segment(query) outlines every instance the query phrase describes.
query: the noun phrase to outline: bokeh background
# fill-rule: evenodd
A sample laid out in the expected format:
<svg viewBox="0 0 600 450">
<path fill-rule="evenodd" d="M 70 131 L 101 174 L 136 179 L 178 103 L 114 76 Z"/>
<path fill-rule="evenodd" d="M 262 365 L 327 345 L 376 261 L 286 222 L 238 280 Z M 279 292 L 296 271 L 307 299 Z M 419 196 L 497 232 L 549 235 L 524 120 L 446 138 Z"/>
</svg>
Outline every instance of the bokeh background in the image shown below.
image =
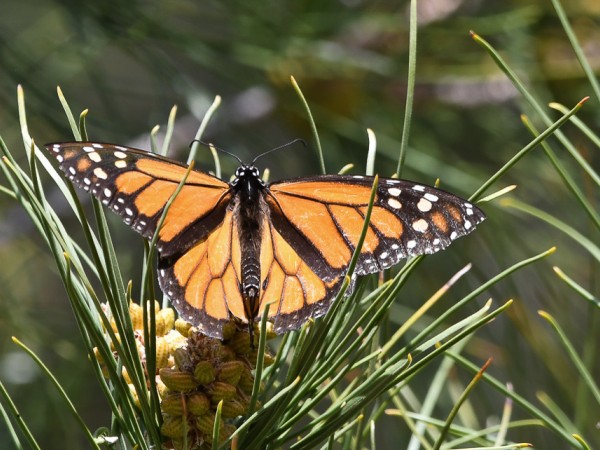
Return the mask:
<svg viewBox="0 0 600 450">
<path fill-rule="evenodd" d="M 149 0 L 79 2 L 75 0 L 7 0 L 0 15 L 0 136 L 18 159 L 25 161 L 17 114 L 16 87 L 20 83 L 25 91 L 30 131 L 38 143 L 73 139 L 55 91 L 59 84 L 75 113 L 89 108 L 87 123 L 90 139 L 149 148 L 149 131 L 158 123 L 163 131 L 172 105 L 179 107 L 170 156 L 183 160 L 200 121 L 217 93 L 224 101 L 206 130 L 205 138 L 249 161 L 257 154 L 299 137 L 309 141 L 308 149 L 296 146 L 261 159 L 261 168 L 269 167 L 272 179 L 311 175 L 319 171 L 318 158 L 305 112 L 289 81 L 294 75 L 314 113 L 329 173 L 353 162 L 355 173 L 364 173 L 367 145 L 366 128 L 372 128 L 378 137 L 377 172 L 389 177 L 396 169 L 406 98 L 408 42 L 408 2 L 351 0 L 280 2 Z M 532 139 L 519 118 L 530 109 L 486 53 L 468 36 L 471 29 L 490 41 L 542 102 L 557 101 L 570 107 L 591 91 L 549 0 L 480 1 L 476 0 L 420 0 L 419 9 L 417 76 L 410 141 L 403 177 L 431 184 L 439 177 L 444 188 L 466 197 Z M 490 371 L 533 402 L 538 391 L 547 392 L 576 423 L 579 412 L 573 406 L 586 395 L 551 332 L 535 311 L 542 309 L 558 317 L 583 356 L 600 373 L 595 347 L 600 338 L 599 318 L 552 274 L 552 266 L 558 264 L 586 288 L 597 293 L 599 270 L 587 253 L 568 237 L 536 219 L 520 215 L 493 202 L 483 206 L 489 218 L 473 235 L 456 243 L 449 251 L 427 258 L 390 313 L 392 326 L 415 309 L 455 272 L 470 261 L 475 268 L 439 306 L 440 310 L 507 266 L 556 245 L 559 250 L 554 256 L 522 271 L 498 285 L 479 300 L 516 301 L 510 312 L 479 332 L 468 348 L 474 362 L 495 357 Z M 0 195 L 0 379 L 6 383 L 36 435 L 51 448 L 78 448 L 82 437 L 53 389 L 9 338 L 14 335 L 34 348 L 63 384 L 91 428 L 109 425 L 109 411 L 90 369 L 63 287 L 53 268 L 53 260 L 26 215 L 12 199 Z M 598 241 L 598 237 L 541 152 L 533 151 L 490 190 L 518 184 L 513 196 L 553 214 Z M 564 6 L 591 64 L 597 71 L 600 64 L 600 3 L 594 0 L 573 0 Z M 139 281 L 141 239 L 111 216 L 113 234 L 125 273 Z M 512 440 L 533 442 L 538 448 L 552 448 L 553 435 L 536 427 L 511 431 Z M 563 129 L 597 170 L 600 162 L 597 150 L 569 124 Z M 553 139 L 551 143 L 590 199 L 598 204 L 598 194 Z M 478 415 L 499 416 L 502 399 L 481 387 Z M 595 98 L 578 115 L 597 130 L 599 109 Z M 210 152 L 200 150 L 199 168 L 212 169 Z M 223 156 L 224 175 L 233 173 L 236 162 Z M 399 448 L 382 435 L 380 448 Z M 55 192 L 55 207 L 62 209 L 61 197 Z M 467 373 L 454 373 L 455 377 L 470 379 Z M 7 432 L 0 424 L 0 443 Z M 517 409 L 515 416 L 528 417 Z"/>
</svg>

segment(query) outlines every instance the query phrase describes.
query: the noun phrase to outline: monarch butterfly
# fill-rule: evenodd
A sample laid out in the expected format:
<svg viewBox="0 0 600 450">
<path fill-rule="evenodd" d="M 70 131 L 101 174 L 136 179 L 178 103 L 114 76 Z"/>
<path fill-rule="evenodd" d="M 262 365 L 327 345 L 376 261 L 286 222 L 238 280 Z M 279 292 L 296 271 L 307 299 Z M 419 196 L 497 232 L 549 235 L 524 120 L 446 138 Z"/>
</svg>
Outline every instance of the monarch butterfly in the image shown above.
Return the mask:
<svg viewBox="0 0 600 450">
<path fill-rule="evenodd" d="M 123 218 L 124 222 L 149 240 L 157 233 L 158 273 L 160 286 L 181 316 L 196 325 L 205 335 L 221 338 L 223 325 L 233 317 L 251 325 L 261 314 L 266 304 L 270 303 L 269 316 L 277 333 L 298 328 L 310 317 L 317 317 L 326 313 L 343 280 L 362 229 L 372 189 L 373 177 L 356 175 L 324 175 L 265 183 L 254 164 L 241 164 L 230 183 L 206 173 L 192 170 L 166 213 L 162 227 L 157 231 L 157 226 L 166 205 L 185 175 L 187 168 L 184 164 L 149 152 L 117 145 L 92 142 L 66 142 L 46 145 L 70 180 L 93 195 Z M 380 178 L 366 236 L 355 270 L 358 276 L 381 271 L 409 256 L 433 253 L 445 248 L 455 239 L 471 232 L 486 217 L 481 210 L 467 201 L 445 191 L 404 180 Z"/>
</svg>

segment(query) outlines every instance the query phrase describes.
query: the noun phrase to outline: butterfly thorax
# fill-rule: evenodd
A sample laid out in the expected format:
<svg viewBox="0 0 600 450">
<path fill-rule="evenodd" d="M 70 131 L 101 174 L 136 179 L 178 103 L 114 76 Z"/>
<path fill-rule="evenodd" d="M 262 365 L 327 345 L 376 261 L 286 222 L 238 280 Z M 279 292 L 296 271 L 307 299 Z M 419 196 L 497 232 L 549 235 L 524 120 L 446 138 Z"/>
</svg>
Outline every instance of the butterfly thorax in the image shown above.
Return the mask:
<svg viewBox="0 0 600 450">
<path fill-rule="evenodd" d="M 265 183 L 259 176 L 258 168 L 251 166 L 241 166 L 236 172 L 236 178 L 230 183 L 236 198 L 236 206 L 238 214 L 233 215 L 238 219 L 237 227 L 239 234 L 241 257 L 240 265 L 241 269 L 241 277 L 240 290 L 242 294 L 246 318 L 251 325 L 258 314 L 261 288 L 260 277 L 261 273 L 260 264 L 260 254 L 262 230 L 267 208 L 264 198 Z"/>
</svg>

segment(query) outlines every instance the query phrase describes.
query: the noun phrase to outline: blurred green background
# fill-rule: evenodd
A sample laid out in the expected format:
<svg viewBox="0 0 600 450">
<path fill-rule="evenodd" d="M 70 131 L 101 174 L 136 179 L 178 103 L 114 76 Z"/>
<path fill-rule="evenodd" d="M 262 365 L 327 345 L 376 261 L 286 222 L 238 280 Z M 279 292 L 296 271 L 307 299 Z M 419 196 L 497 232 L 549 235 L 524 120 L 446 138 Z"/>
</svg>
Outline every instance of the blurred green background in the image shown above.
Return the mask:
<svg viewBox="0 0 600 450">
<path fill-rule="evenodd" d="M 364 173 L 367 144 L 366 128 L 372 128 L 378 137 L 377 173 L 389 177 L 396 169 L 406 98 L 408 39 L 408 2 L 345 0 L 321 2 L 171 1 L 127 1 L 25 0 L 4 2 L 0 16 L 0 134 L 9 148 L 24 162 L 17 112 L 16 87 L 20 83 L 25 90 L 30 131 L 38 144 L 73 139 L 55 92 L 59 84 L 74 111 L 89 108 L 87 123 L 90 139 L 149 149 L 149 131 L 158 123 L 164 127 L 171 106 L 179 106 L 171 157 L 184 159 L 199 122 L 217 94 L 224 98 L 204 137 L 248 161 L 259 153 L 299 137 L 309 141 L 309 150 L 297 147 L 261 159 L 262 168 L 269 166 L 272 180 L 319 173 L 318 160 L 305 112 L 288 79 L 293 74 L 312 108 L 323 145 L 328 172 L 336 172 L 347 163 L 355 164 L 354 173 Z M 420 0 L 419 9 L 417 76 L 411 134 L 403 177 L 431 184 L 440 177 L 442 187 L 466 197 L 532 139 L 519 118 L 530 111 L 521 97 L 480 46 L 468 36 L 471 29 L 492 42 L 541 102 L 558 101 L 570 107 L 591 92 L 549 1 Z M 557 264 L 590 291 L 598 293 L 598 267 L 572 240 L 539 221 L 489 203 L 483 206 L 489 218 L 474 234 L 456 243 L 449 251 L 427 258 L 391 311 L 391 326 L 396 326 L 460 268 L 471 261 L 475 268 L 437 307 L 443 308 L 510 264 L 557 245 L 556 255 L 520 272 L 481 297 L 480 303 L 491 297 L 498 303 L 516 299 L 509 313 L 479 332 L 468 348 L 473 361 L 495 358 L 489 371 L 534 402 L 536 393 L 546 391 L 577 424 L 584 390 L 578 387 L 575 374 L 537 310 L 542 309 L 557 317 L 586 361 L 595 361 L 595 374 L 600 373 L 595 347 L 600 339 L 599 318 L 552 274 L 552 266 Z M 51 387 L 32 364 L 10 341 L 12 334 L 33 347 L 59 378 L 92 429 L 109 424 L 109 411 L 91 371 L 64 292 L 47 248 L 15 200 L 0 196 L 0 374 L 35 433 L 50 448 L 77 448 L 82 438 Z M 598 241 L 584 213 L 576 206 L 541 151 L 533 151 L 490 191 L 515 183 L 519 187 L 512 195 L 550 213 Z M 598 70 L 600 63 L 600 2 L 581 0 L 567 3 L 570 20 L 592 65 Z M 112 216 L 113 232 L 125 273 L 139 281 L 141 239 Z M 500 415 L 503 399 L 484 386 L 479 389 L 479 419 L 492 421 Z M 539 448 L 552 448 L 553 436 L 538 427 L 511 431 L 511 440 L 531 442 Z M 569 124 L 563 129 L 597 170 L 600 165 L 598 152 Z M 596 205 L 599 196 L 553 139 L 558 154 Z M 380 448 L 397 448 L 398 436 L 409 436 L 397 419 L 389 419 L 389 426 L 399 428 L 393 439 L 380 435 Z M 578 115 L 593 126 L 598 126 L 599 110 L 595 97 Z M 212 169 L 210 153 L 201 151 L 199 169 Z M 233 159 L 221 158 L 227 177 L 236 168 Z M 453 376 L 467 381 L 471 375 L 457 371 Z M 5 441 L 7 430 L 0 426 L 0 442 Z M 64 206 L 56 191 L 56 208 Z M 600 417 L 597 407 L 586 413 Z M 514 417 L 528 417 L 517 408 Z"/>
</svg>

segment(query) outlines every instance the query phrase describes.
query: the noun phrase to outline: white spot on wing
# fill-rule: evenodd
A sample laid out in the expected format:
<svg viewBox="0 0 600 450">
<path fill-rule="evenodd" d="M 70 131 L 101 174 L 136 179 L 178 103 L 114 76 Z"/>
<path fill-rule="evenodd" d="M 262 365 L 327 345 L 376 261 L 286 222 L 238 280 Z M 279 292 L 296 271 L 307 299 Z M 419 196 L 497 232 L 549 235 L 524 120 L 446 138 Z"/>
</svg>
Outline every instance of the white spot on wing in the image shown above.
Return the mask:
<svg viewBox="0 0 600 450">
<path fill-rule="evenodd" d="M 407 242 L 407 247 L 408 249 L 412 249 L 412 248 L 416 247 L 417 244 L 415 240 L 411 240 Z"/>
<path fill-rule="evenodd" d="M 119 168 L 123 168 L 127 167 L 127 162 L 123 160 L 119 160 L 114 163 L 115 167 Z"/>
<path fill-rule="evenodd" d="M 464 225 L 465 229 L 469 230 L 472 226 L 471 222 L 467 220 L 464 223 Z"/>
<path fill-rule="evenodd" d="M 84 151 L 90 153 L 88 152 L 93 152 L 96 150 L 93 147 L 89 146 L 84 146 L 83 149 Z"/>
<path fill-rule="evenodd" d="M 124 152 L 120 151 L 115 151 L 114 154 L 114 156 L 120 159 L 123 159 L 127 157 L 127 156 Z"/>
<path fill-rule="evenodd" d="M 458 236 L 458 235 L 454 230 L 450 235 L 450 239 L 453 240 L 455 240 Z"/>
<path fill-rule="evenodd" d="M 62 163 L 64 160 L 63 156 L 61 155 L 56 155 L 56 158 L 59 163 Z"/>
<path fill-rule="evenodd" d="M 77 173 L 75 168 L 71 166 L 71 167 L 68 168 L 69 172 L 73 175 L 75 175 Z"/>
<path fill-rule="evenodd" d="M 90 152 L 88 156 L 93 162 L 99 163 L 102 159 L 99 153 L 95 152 Z"/>
<path fill-rule="evenodd" d="M 421 185 L 415 185 L 411 188 L 416 191 L 423 192 L 425 189 L 425 187 Z"/>
<path fill-rule="evenodd" d="M 398 196 L 401 194 L 401 189 L 397 188 L 393 187 L 395 188 L 390 188 L 388 189 L 388 193 L 389 195 L 397 197 Z"/>
<path fill-rule="evenodd" d="M 424 219 L 419 219 L 415 221 L 414 221 L 412 225 L 412 226 L 414 230 L 422 233 L 426 231 L 427 230 L 429 225 L 428 224 Z"/>
<path fill-rule="evenodd" d="M 106 188 L 104 190 L 104 194 L 106 197 L 110 197 L 112 195 L 112 191 L 110 189 Z"/>
<path fill-rule="evenodd" d="M 95 168 L 93 172 L 97 177 L 101 179 L 106 180 L 108 177 L 107 173 L 101 168 L 97 167 L 98 168 Z"/>
<path fill-rule="evenodd" d="M 432 203 L 428 200 L 425 198 L 421 198 L 418 203 L 417 205 L 418 209 L 422 212 L 426 212 L 430 211 L 432 207 Z"/>
<path fill-rule="evenodd" d="M 95 148 L 103 148 L 103 145 L 102 145 L 98 143 L 94 143 L 91 145 Z"/>
<path fill-rule="evenodd" d="M 388 205 L 393 208 L 398 209 L 400 209 L 402 206 L 401 202 L 394 198 L 389 198 L 387 201 Z"/>
<path fill-rule="evenodd" d="M 435 195 L 430 193 L 426 193 L 423 197 L 432 202 L 436 202 L 439 199 L 438 196 Z"/>
</svg>

